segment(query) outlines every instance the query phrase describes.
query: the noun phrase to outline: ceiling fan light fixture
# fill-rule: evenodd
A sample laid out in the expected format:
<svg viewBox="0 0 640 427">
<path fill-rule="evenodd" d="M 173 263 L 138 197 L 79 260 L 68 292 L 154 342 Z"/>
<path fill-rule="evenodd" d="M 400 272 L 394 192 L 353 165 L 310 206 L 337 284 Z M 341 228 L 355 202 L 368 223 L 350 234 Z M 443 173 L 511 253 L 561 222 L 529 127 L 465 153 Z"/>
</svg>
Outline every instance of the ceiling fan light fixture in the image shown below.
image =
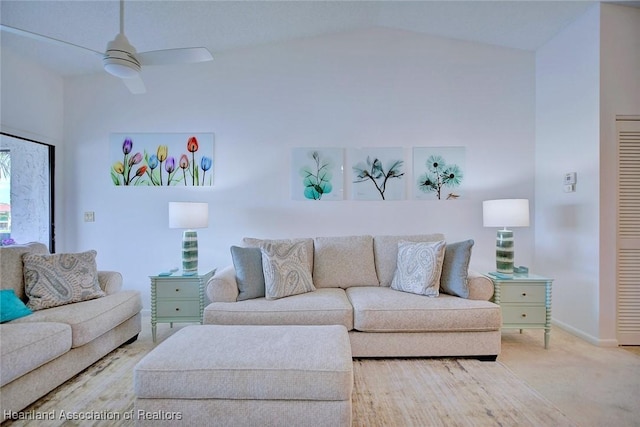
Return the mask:
<svg viewBox="0 0 640 427">
<path fill-rule="evenodd" d="M 140 63 L 136 56 L 136 51 L 126 38 L 123 33 L 119 33 L 116 38 L 108 43 L 103 62 L 105 71 L 119 78 L 133 78 L 138 77 L 141 69 Z"/>
<path fill-rule="evenodd" d="M 103 61 L 104 65 L 104 69 L 110 74 L 120 78 L 134 78 L 138 76 L 140 71 L 140 66 L 137 67 L 133 64 L 127 61 L 122 60 L 117 58 L 111 58 L 105 57 Z"/>
</svg>

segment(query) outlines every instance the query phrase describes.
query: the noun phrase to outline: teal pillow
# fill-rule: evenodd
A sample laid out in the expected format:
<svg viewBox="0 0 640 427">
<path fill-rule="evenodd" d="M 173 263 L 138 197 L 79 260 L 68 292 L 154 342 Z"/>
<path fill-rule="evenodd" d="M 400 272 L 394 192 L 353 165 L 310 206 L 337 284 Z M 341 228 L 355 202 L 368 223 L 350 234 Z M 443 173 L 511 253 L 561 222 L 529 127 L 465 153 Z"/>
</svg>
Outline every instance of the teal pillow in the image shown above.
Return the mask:
<svg viewBox="0 0 640 427">
<path fill-rule="evenodd" d="M 0 290 L 0 323 L 8 322 L 9 321 L 32 314 L 32 312 L 15 294 L 14 290 Z"/>
<path fill-rule="evenodd" d="M 464 298 L 469 298 L 468 275 L 468 271 L 472 248 L 474 244 L 474 240 L 468 240 L 446 245 L 440 283 L 440 288 L 442 292 L 452 295 Z"/>
<path fill-rule="evenodd" d="M 236 274 L 236 279 L 238 286 L 239 294 L 237 300 L 239 301 L 258 298 L 265 297 L 265 280 L 262 265 L 262 253 L 260 248 L 250 248 L 231 246 L 231 253 Z"/>
</svg>

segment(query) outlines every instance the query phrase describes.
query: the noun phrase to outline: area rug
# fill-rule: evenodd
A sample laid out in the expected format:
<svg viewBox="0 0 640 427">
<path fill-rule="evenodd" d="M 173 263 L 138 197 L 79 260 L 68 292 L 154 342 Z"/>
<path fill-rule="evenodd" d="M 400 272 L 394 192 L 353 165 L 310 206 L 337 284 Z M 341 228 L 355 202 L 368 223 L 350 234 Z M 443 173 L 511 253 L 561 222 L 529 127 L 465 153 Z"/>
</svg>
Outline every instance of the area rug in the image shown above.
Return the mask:
<svg viewBox="0 0 640 427">
<path fill-rule="evenodd" d="M 353 425 L 358 427 L 425 426 L 574 426 L 574 423 L 542 396 L 518 378 L 506 367 L 498 362 L 483 362 L 473 359 L 364 359 L 354 361 Z"/>
<path fill-rule="evenodd" d="M 353 427 L 421 426 L 573 426 L 572 422 L 543 397 L 519 379 L 507 368 L 499 362 L 482 362 L 470 359 L 355 359 L 354 364 Z M 21 412 L 27 417 L 45 416 L 52 419 L 6 421 L 2 426 L 129 426 L 134 424 L 129 415 L 133 410 L 132 372 L 135 365 L 152 347 L 144 343 L 137 342 L 116 350 L 82 373 L 67 382 Z"/>
</svg>

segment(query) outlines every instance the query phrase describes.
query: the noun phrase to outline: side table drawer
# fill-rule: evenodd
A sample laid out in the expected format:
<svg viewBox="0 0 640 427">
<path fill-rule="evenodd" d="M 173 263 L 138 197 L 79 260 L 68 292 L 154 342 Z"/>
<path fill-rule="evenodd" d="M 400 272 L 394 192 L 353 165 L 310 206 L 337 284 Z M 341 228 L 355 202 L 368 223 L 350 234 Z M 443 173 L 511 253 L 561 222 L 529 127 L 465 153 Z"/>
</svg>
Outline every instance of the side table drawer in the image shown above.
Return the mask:
<svg viewBox="0 0 640 427">
<path fill-rule="evenodd" d="M 157 317 L 200 317 L 199 305 L 199 301 L 163 301 L 157 300 Z"/>
<path fill-rule="evenodd" d="M 158 298 L 199 298 L 199 287 L 192 284 L 186 283 L 179 283 L 160 283 L 156 285 L 156 292 Z"/>
<path fill-rule="evenodd" d="M 544 324 L 546 320 L 546 308 L 543 306 L 516 306 L 502 305 L 503 324 Z"/>
<path fill-rule="evenodd" d="M 513 302 L 524 303 L 543 303 L 545 300 L 545 286 L 531 285 L 521 284 L 523 285 L 515 285 L 505 286 L 501 288 L 500 301 L 507 303 Z"/>
</svg>

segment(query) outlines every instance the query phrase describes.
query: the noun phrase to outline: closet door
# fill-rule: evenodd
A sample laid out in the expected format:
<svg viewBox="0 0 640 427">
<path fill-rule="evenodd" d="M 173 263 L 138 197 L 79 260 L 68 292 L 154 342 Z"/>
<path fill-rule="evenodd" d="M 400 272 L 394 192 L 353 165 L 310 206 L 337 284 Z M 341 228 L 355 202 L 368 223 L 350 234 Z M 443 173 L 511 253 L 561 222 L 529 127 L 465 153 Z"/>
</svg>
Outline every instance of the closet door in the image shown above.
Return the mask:
<svg viewBox="0 0 640 427">
<path fill-rule="evenodd" d="M 640 345 L 640 120 L 617 120 L 619 177 L 618 192 L 617 251 L 617 337 L 620 345 Z"/>
</svg>

